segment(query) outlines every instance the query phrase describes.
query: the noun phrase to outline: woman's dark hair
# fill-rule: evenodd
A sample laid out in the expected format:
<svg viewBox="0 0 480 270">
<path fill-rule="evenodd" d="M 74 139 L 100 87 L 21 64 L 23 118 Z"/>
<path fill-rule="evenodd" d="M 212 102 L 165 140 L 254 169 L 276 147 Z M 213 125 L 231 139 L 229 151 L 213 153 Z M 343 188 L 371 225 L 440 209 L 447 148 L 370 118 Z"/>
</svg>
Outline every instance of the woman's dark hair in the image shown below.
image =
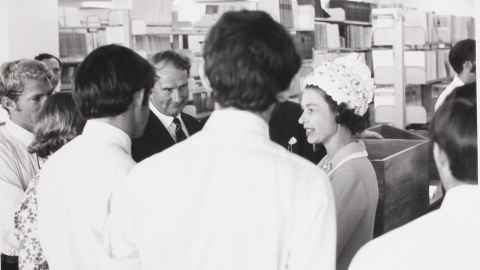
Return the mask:
<svg viewBox="0 0 480 270">
<path fill-rule="evenodd" d="M 38 116 L 36 125 L 35 126 L 35 139 L 29 147 L 29 151 L 32 153 L 36 153 L 39 157 L 45 158 L 56 151 L 65 144 L 81 133 L 85 123 L 85 121 L 76 108 L 71 94 L 67 92 L 61 92 L 54 94 L 47 99 Z"/>
<path fill-rule="evenodd" d="M 264 111 L 272 104 L 276 102 L 276 95 L 289 87 L 292 79 L 300 67 L 301 61 L 291 37 L 284 27 L 272 19 L 270 15 L 262 11 L 244 11 L 233 11 L 224 13 L 217 23 L 212 27 L 206 39 L 203 54 L 205 61 L 205 73 L 211 85 L 216 102 L 225 107 L 233 107 L 243 110 L 258 112 Z"/>
<path fill-rule="evenodd" d="M 316 86 L 311 85 L 307 85 L 307 88 L 311 89 L 315 89 L 321 93 L 325 99 L 331 110 L 335 113 L 336 117 L 336 122 L 341 125 L 349 129 L 353 135 L 360 133 L 368 127 L 369 113 L 368 111 L 362 116 L 355 114 L 353 109 L 348 109 L 345 103 L 338 104 L 333 100 L 331 96 L 327 94 L 320 88 Z"/>
<path fill-rule="evenodd" d="M 446 154 L 448 158 L 452 175 L 458 180 L 467 183 L 474 184 L 478 183 L 477 176 L 477 134 L 476 101 L 476 84 L 472 83 L 455 89 L 453 93 L 449 95 L 445 102 L 436 112 L 431 122 L 430 131 L 432 141 L 438 145 Z"/>
<path fill-rule="evenodd" d="M 108 45 L 97 48 L 89 54 L 79 66 L 76 73 L 73 94 L 74 101 L 82 114 L 86 119 L 106 117 L 114 117 L 127 111 L 134 98 L 135 93 L 143 89 L 145 90 L 144 101 L 144 105 L 148 104 L 149 93 L 153 87 L 155 82 L 155 71 L 153 66 L 145 59 L 130 49 L 119 45 Z"/>
</svg>

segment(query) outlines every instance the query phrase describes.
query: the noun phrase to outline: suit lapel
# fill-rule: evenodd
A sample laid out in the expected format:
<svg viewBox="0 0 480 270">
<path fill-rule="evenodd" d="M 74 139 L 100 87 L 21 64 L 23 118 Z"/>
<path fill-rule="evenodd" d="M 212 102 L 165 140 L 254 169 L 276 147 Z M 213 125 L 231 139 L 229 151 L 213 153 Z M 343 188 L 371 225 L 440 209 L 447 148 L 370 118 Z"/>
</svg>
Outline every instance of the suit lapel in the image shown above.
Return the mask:
<svg viewBox="0 0 480 270">
<path fill-rule="evenodd" d="M 148 134 L 146 134 L 150 139 L 152 141 L 156 143 L 160 143 L 165 144 L 169 146 L 175 144 L 175 142 L 171 136 L 167 129 L 163 124 L 157 117 L 153 112 L 150 112 L 149 120 L 147 128 Z M 164 143 L 161 142 L 163 141 Z"/>
<path fill-rule="evenodd" d="M 191 116 L 187 114 L 183 113 L 181 113 L 181 116 L 184 123 L 190 136 L 191 136 L 197 132 L 200 130 L 199 123 L 194 122 L 197 121 Z"/>
</svg>

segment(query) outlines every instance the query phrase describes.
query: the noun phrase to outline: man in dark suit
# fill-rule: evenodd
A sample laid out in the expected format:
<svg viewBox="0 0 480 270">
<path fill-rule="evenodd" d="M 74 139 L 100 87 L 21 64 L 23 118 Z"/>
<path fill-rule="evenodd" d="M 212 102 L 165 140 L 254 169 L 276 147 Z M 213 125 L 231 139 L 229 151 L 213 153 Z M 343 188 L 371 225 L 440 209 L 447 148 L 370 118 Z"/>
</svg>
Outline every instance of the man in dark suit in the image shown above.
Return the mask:
<svg viewBox="0 0 480 270">
<path fill-rule="evenodd" d="M 320 144 L 315 146 L 307 142 L 305 131 L 302 125 L 300 125 L 298 121 L 303 111 L 299 103 L 288 101 L 283 101 L 285 102 L 278 103 L 273 111 L 269 124 L 269 131 L 271 140 L 281 145 L 290 151 L 299 155 L 307 159 L 316 164 L 325 156 L 326 152 L 324 147 Z"/>
<path fill-rule="evenodd" d="M 169 50 L 155 54 L 152 60 L 157 72 L 158 80 L 152 92 L 150 100 L 150 116 L 143 136 L 132 141 L 132 155 L 134 160 L 138 162 L 171 146 L 189 137 L 201 129 L 201 123 L 193 117 L 182 112 L 188 100 L 189 95 L 188 82 L 190 66 L 189 59 L 173 51 Z"/>
</svg>

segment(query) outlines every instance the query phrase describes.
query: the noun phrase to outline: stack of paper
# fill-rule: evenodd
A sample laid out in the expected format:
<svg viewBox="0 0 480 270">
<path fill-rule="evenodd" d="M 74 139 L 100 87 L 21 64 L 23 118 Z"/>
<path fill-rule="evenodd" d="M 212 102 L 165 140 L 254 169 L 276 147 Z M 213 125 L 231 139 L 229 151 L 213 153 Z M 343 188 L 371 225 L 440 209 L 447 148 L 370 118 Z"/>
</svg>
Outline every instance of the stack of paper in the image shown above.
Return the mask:
<svg viewBox="0 0 480 270">
<path fill-rule="evenodd" d="M 315 23 L 315 49 L 323 49 L 340 48 L 340 39 L 339 28 L 338 24 L 327 23 L 323 22 Z"/>
<path fill-rule="evenodd" d="M 432 80 L 437 79 L 437 65 L 436 52 L 431 50 L 425 51 L 406 51 L 404 55 L 404 64 L 406 69 L 405 72 L 406 80 L 408 84 L 424 84 Z"/>
<path fill-rule="evenodd" d="M 452 21 L 453 17 L 450 15 L 436 15 L 434 18 L 434 28 L 437 33 L 438 42 L 443 43 L 450 44 L 452 40 Z"/>
<path fill-rule="evenodd" d="M 452 74 L 450 74 L 450 69 L 449 65 L 448 58 L 449 49 L 438 49 L 437 52 L 437 76 L 440 80 L 441 79 L 452 76 Z"/>
<path fill-rule="evenodd" d="M 376 84 L 394 84 L 394 59 L 393 50 L 385 50 L 379 49 L 381 50 L 372 50 L 372 56 L 374 75 L 374 80 Z"/>
</svg>

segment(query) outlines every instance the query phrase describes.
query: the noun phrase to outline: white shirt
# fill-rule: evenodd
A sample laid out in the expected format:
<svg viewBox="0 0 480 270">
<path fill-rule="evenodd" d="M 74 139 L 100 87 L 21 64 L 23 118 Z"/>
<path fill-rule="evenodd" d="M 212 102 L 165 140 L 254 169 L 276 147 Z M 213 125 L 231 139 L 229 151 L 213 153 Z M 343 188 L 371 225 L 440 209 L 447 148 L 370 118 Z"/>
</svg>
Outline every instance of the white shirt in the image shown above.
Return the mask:
<svg viewBox="0 0 480 270">
<path fill-rule="evenodd" d="M 45 163 L 40 173 L 38 192 L 38 212 L 39 238 L 50 268 L 66 270 L 75 269 L 105 269 L 105 265 L 108 261 L 103 246 L 103 235 L 111 192 L 123 181 L 126 175 L 135 163 L 131 157 L 131 138 L 121 130 L 113 126 L 97 120 L 88 120 L 84 128 L 83 133 L 54 153 Z"/>
<path fill-rule="evenodd" d="M 232 109 L 223 109 L 212 113 L 204 128 L 186 140 L 139 163 L 128 177 L 126 184 L 119 192 L 113 195 L 108 252 L 117 259 L 140 256 L 142 270 L 165 269 L 200 270 L 215 269 L 245 270 L 252 269 L 272 270 L 281 269 L 335 269 L 336 228 L 334 199 L 330 184 L 326 174 L 309 162 L 289 152 L 269 139 L 268 125 L 263 119 L 251 113 Z"/>
<path fill-rule="evenodd" d="M 369 242 L 357 253 L 350 266 L 349 270 L 378 269 L 404 270 L 445 269 L 480 269 L 480 261 L 478 257 L 478 247 L 480 243 L 480 191 L 477 186 L 463 185 L 454 188 L 448 191 L 440 209 L 425 215 L 407 224 L 381 236 Z"/>
<path fill-rule="evenodd" d="M 175 124 L 173 123 L 174 117 L 172 116 L 166 115 L 158 111 L 155 106 L 151 103 L 149 105 L 150 109 L 154 114 L 166 128 L 174 141 L 177 141 L 175 132 L 176 128 Z M 179 116 L 176 116 L 179 120 L 181 124 L 181 127 L 186 136 L 189 137 L 189 134 L 185 124 L 181 116 L 181 114 L 177 115 Z"/>
<path fill-rule="evenodd" d="M 29 182 L 37 173 L 39 169 L 39 161 L 36 155 L 28 152 L 28 147 L 33 140 L 33 134 L 6 118 L 4 122 L 0 124 L 0 252 L 11 253 L 11 249 L 14 248 L 13 243 L 6 238 L 13 231 L 14 225 L 14 214 L 21 202 L 24 196 L 24 192 Z"/>
<path fill-rule="evenodd" d="M 446 99 L 453 91 L 456 88 L 464 85 L 464 82 L 456 75 L 452 81 L 442 92 L 439 96 L 435 104 L 434 109 L 435 111 L 443 104 Z"/>
</svg>

